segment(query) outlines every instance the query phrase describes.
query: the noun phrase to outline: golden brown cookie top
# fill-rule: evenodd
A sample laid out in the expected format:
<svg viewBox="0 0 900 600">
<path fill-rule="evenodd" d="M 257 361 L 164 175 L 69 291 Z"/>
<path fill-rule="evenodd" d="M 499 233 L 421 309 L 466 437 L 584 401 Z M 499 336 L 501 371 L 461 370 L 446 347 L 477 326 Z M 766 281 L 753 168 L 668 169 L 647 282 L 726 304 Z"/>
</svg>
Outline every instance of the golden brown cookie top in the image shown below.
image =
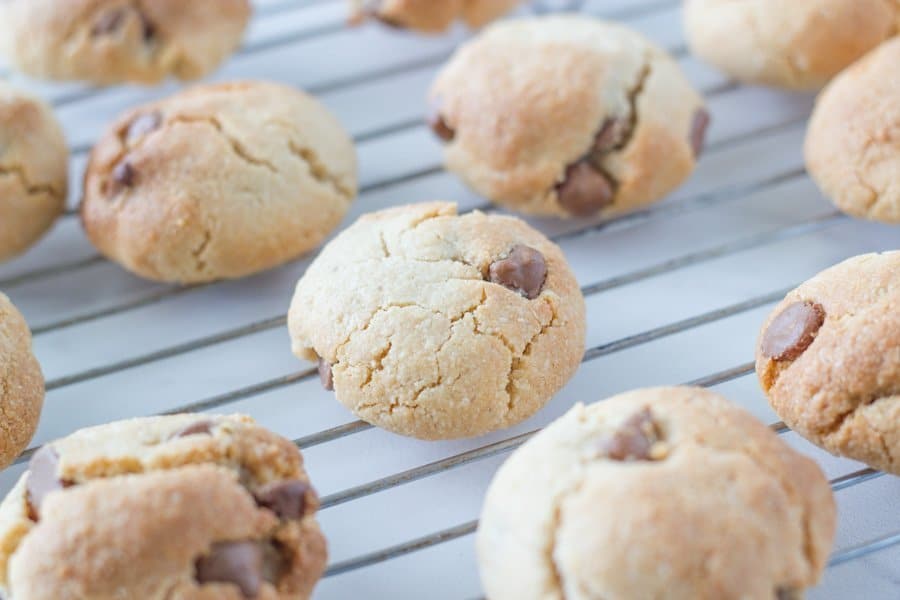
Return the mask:
<svg viewBox="0 0 900 600">
<path fill-rule="evenodd" d="M 900 79 L 896 75 L 900 57 L 900 36 L 885 43 L 842 73 L 821 93 L 810 121 L 805 146 L 807 170 L 825 194 L 843 211 L 854 216 L 891 223 L 900 223 L 900 187 L 896 184 L 900 176 Z"/>
<path fill-rule="evenodd" d="M 757 348 L 756 367 L 761 383 L 773 407 L 786 424 L 814 442 L 833 452 L 869 463 L 877 468 L 900 472 L 900 429 L 895 418 L 900 395 L 900 251 L 851 258 L 820 273 L 791 292 L 774 310 L 763 326 Z"/>
<path fill-rule="evenodd" d="M 596 598 L 773 598 L 814 585 L 824 568 L 834 533 L 835 507 L 829 484 L 814 462 L 792 450 L 767 427 L 714 392 L 697 388 L 667 387 L 632 391 L 586 406 L 579 404 L 516 451 L 499 470 L 487 493 L 476 542 L 486 595 L 495 600 L 561 597 Z"/>
<path fill-rule="evenodd" d="M 641 35 L 626 28 L 583 16 L 553 16 L 518 19 L 496 24 L 460 48 L 438 76 L 430 92 L 435 133 L 446 142 L 446 165 L 487 198 L 524 212 L 562 216 L 586 216 L 602 212 L 620 212 L 660 198 L 690 174 L 701 148 L 708 119 L 701 98 L 691 87 L 675 62 L 663 51 Z"/>
<path fill-rule="evenodd" d="M 577 282 L 558 247 L 518 218 L 479 213 L 457 214 L 456 204 L 435 202 L 398 207 L 365 215 L 326 246 L 298 284 L 288 317 L 294 353 L 304 359 L 325 361 L 324 380 L 332 382 L 338 399 L 365 420 L 398 433 L 426 438 L 450 438 L 472 436 L 516 423 L 543 406 L 576 370 L 584 349 L 584 302 Z"/>
<path fill-rule="evenodd" d="M 204 598 L 213 593 L 222 598 L 307 598 L 325 567 L 325 544 L 315 520 L 318 499 L 303 468 L 301 455 L 292 443 L 240 416 L 179 415 L 129 420 L 87 429 L 44 446 L 33 456 L 26 473 L 0 506 L 0 563 L 4 589 L 13 598 L 112 597 L 126 589 L 129 598 Z"/>
<path fill-rule="evenodd" d="M 239 45 L 251 13 L 250 0 L 142 0 L 134 1 L 112 0 L 11 0 L 0 4 L 0 43 L 13 64 L 27 74 L 47 79 L 82 80 L 102 85 L 126 82 L 157 83 L 170 75 L 185 80 L 198 79 L 211 71 Z"/>
<path fill-rule="evenodd" d="M 369 18 L 374 18 L 392 27 L 417 30 L 428 33 L 438 33 L 447 29 L 459 18 L 471 28 L 478 28 L 499 17 L 521 3 L 523 0 L 351 0 L 353 12 L 351 19 L 356 22 Z"/>
</svg>

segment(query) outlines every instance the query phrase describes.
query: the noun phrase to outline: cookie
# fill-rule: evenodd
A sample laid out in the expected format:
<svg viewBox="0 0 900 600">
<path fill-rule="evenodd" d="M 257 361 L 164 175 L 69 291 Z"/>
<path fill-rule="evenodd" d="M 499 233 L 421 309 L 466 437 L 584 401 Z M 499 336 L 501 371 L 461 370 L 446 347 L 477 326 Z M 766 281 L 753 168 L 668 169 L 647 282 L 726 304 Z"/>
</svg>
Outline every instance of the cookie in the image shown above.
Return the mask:
<svg viewBox="0 0 900 600">
<path fill-rule="evenodd" d="M 894 0 L 808 0 L 797 2 L 785 2 L 778 0 L 754 0 L 739 2 L 731 0 L 686 0 L 683 14 L 687 40 L 693 53 L 740 81 L 796 89 L 817 89 L 861 56 L 895 34 L 900 26 L 900 5 Z"/>
<path fill-rule="evenodd" d="M 814 443 L 835 454 L 858 460 L 885 471 L 900 474 L 900 251 L 854 257 L 820 273 L 791 292 L 773 311 L 762 328 L 756 352 L 756 372 L 772 407 L 788 426 Z"/>
<path fill-rule="evenodd" d="M 458 216 L 455 204 L 434 202 L 399 207 L 365 215 L 326 246 L 298 283 L 288 316 L 293 351 L 298 357 L 319 362 L 323 385 L 334 389 L 338 400 L 365 421 L 396 433 L 426 439 L 447 439 L 479 435 L 518 423 L 540 409 L 576 372 L 585 347 L 585 305 L 580 289 L 559 248 L 519 219 L 474 212 Z"/>
<path fill-rule="evenodd" d="M 428 33 L 438 33 L 446 30 L 459 18 L 472 28 L 478 28 L 503 15 L 522 2 L 522 0 L 351 0 L 352 10 L 352 21 L 357 22 L 370 18 L 374 18 L 392 27 L 415 30 Z"/>
<path fill-rule="evenodd" d="M 308 599 L 326 564 L 326 546 L 315 517 L 319 501 L 303 468 L 302 457 L 294 444 L 258 426 L 249 417 L 179 415 L 128 420 L 83 430 L 45 446 L 32 456 L 28 469 L 0 506 L 0 583 L 6 598 L 48 600 L 115 598 L 168 599 Z"/>
<path fill-rule="evenodd" d="M 49 229 L 64 210 L 67 194 L 69 153 L 64 134 L 50 107 L 36 97 L 23 93 L 0 81 L 0 262 L 19 254 L 29 247 Z"/>
<path fill-rule="evenodd" d="M 791 449 L 768 428 L 717 394 L 699 388 L 669 387 L 632 391 L 589 406 L 577 405 L 515 452 L 498 471 L 488 490 L 477 535 L 478 562 L 486 595 L 493 600 L 650 598 L 740 600 L 796 599 L 820 578 L 835 532 L 835 505 L 828 482 L 814 462 Z"/>
<path fill-rule="evenodd" d="M 441 71 L 431 89 L 432 129 L 446 143 L 445 164 L 479 193 L 500 204 L 526 213 L 570 217 L 620 213 L 657 200 L 679 185 L 691 173 L 702 148 L 709 117 L 702 102 L 671 57 L 642 36 L 626 28 L 585 17 L 551 16 L 513 20 L 491 26 L 473 41 L 464 45 Z"/>
<path fill-rule="evenodd" d="M 152 84 L 171 76 L 184 80 L 198 79 L 211 72 L 239 46 L 251 13 L 250 0 L 140 0 L 9 0 L 0 4 L 0 47 L 14 66 L 32 77 L 59 80 L 80 80 L 102 85 L 130 82 Z"/>
<path fill-rule="evenodd" d="M 105 255 L 138 275 L 155 280 L 194 283 L 244 276 L 279 265 L 316 247 L 341 221 L 357 191 L 356 158 L 352 142 L 335 118 L 312 97 L 289 87 L 263 82 L 241 82 L 198 86 L 164 100 L 131 110 L 116 120 L 94 148 L 87 167 L 81 212 L 84 227 L 92 243 Z"/>
<path fill-rule="evenodd" d="M 896 76 L 900 61 L 900 37 L 896 37 L 878 48 L 837 77 L 819 96 L 808 129 L 805 145 L 805 156 L 808 171 L 824 193 L 843 211 L 854 216 L 900 225 L 900 140 L 900 79 Z"/>
<path fill-rule="evenodd" d="M 0 412 L 3 416 L 3 426 L 0 430 L 0 468 L 6 467 L 25 449 L 32 438 L 37 427 L 44 399 L 44 379 L 40 366 L 33 353 L 31 333 L 24 318 L 7 297 L 0 292 Z"/>
</svg>

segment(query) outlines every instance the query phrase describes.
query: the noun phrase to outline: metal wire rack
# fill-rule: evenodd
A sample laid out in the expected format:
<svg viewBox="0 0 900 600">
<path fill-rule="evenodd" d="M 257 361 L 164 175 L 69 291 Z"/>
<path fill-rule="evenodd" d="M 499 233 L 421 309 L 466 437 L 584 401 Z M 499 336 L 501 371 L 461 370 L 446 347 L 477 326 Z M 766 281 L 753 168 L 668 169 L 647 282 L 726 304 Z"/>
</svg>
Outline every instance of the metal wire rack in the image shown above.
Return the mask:
<svg viewBox="0 0 900 600">
<path fill-rule="evenodd" d="M 72 209 L 51 235 L 25 256 L 0 267 L 0 289 L 12 296 L 33 327 L 36 351 L 48 376 L 46 408 L 34 447 L 78 428 L 131 416 L 189 411 L 240 411 L 297 441 L 323 499 L 320 520 L 330 543 L 331 564 L 315 595 L 320 598 L 472 598 L 481 595 L 471 540 L 484 490 L 505 456 L 577 401 L 591 402 L 633 387 L 685 382 L 716 388 L 769 423 L 776 420 L 757 387 L 750 359 L 756 332 L 765 314 L 791 287 L 823 268 L 853 254 L 897 247 L 897 229 L 847 219 L 824 201 L 804 173 L 800 148 L 812 98 L 738 85 L 691 58 L 684 47 L 677 0 L 586 0 L 583 12 L 624 22 L 667 47 L 708 100 L 714 120 L 708 147 L 694 178 L 664 203 L 607 221 L 531 221 L 564 248 L 582 285 L 589 311 L 588 346 L 580 373 L 540 414 L 517 427 L 473 440 L 433 443 L 398 438 L 352 418 L 318 384 L 312 364 L 299 366 L 289 353 L 284 316 L 294 284 L 313 256 L 248 280 L 182 288 L 141 281 L 100 258 L 82 236 Z M 257 0 L 257 13 L 245 45 L 215 78 L 267 78 L 291 83 L 318 95 L 343 121 L 359 145 L 362 191 L 348 219 L 389 205 L 439 198 L 457 200 L 461 210 L 496 210 L 442 170 L 439 147 L 422 122 L 424 92 L 433 75 L 467 33 L 459 29 L 432 39 L 370 25 L 352 30 L 345 25 L 345 4 L 338 0 Z M 900 597 L 900 516 L 890 509 L 900 488 L 895 478 L 822 453 L 776 422 L 772 427 L 791 444 L 817 458 L 830 478 L 840 509 L 839 535 L 823 584 L 809 594 L 813 599 Z M 0 65 L 0 74 L 49 98 L 63 121 L 73 149 L 72 182 L 76 188 L 90 147 L 104 125 L 125 107 L 173 92 L 175 83 L 152 89 L 127 87 L 104 90 L 24 81 Z M 23 471 L 33 447 L 0 476 L 3 493 Z"/>
</svg>

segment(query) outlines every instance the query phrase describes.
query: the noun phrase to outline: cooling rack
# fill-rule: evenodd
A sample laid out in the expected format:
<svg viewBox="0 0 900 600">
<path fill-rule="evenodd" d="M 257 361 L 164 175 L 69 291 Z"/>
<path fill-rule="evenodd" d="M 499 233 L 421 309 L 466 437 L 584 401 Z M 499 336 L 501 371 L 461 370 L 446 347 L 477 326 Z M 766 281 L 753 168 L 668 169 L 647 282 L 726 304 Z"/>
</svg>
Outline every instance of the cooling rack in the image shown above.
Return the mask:
<svg viewBox="0 0 900 600">
<path fill-rule="evenodd" d="M 319 518 L 330 544 L 330 567 L 316 591 L 316 598 L 480 598 L 472 536 L 486 485 L 509 452 L 576 402 L 592 402 L 634 387 L 690 382 L 715 388 L 771 424 L 787 442 L 817 459 L 833 483 L 839 508 L 838 538 L 823 583 L 809 594 L 812 599 L 900 598 L 900 514 L 895 510 L 900 481 L 819 451 L 779 424 L 758 389 L 750 361 L 759 324 L 785 291 L 823 268 L 857 253 L 898 248 L 898 229 L 845 218 L 821 197 L 802 169 L 801 144 L 813 97 L 738 85 L 688 56 L 682 36 L 677 0 L 587 0 L 581 10 L 628 24 L 668 49 L 707 98 L 713 117 L 707 149 L 693 178 L 664 203 L 608 221 L 531 221 L 563 247 L 584 289 L 589 317 L 586 355 L 578 375 L 542 412 L 519 426 L 478 439 L 430 443 L 396 437 L 357 421 L 320 387 L 312 364 L 298 363 L 290 354 L 284 316 L 294 285 L 313 256 L 247 280 L 183 288 L 144 282 L 101 259 L 83 237 L 72 209 L 51 234 L 26 256 L 0 267 L 0 286 L 24 312 L 35 332 L 35 348 L 49 382 L 44 414 L 34 446 L 82 427 L 133 416 L 185 411 L 245 412 L 298 443 L 324 502 Z M 345 25 L 345 3 L 338 0 L 257 0 L 257 13 L 244 47 L 214 78 L 265 78 L 290 83 L 315 93 L 336 113 L 357 140 L 363 189 L 344 225 L 362 213 L 392 205 L 431 199 L 455 199 L 463 210 L 495 210 L 441 169 L 440 148 L 423 123 L 423 96 L 436 70 L 468 33 L 458 28 L 441 37 L 425 38 L 372 25 L 351 29 Z M 71 181 L 76 189 L 91 145 L 107 122 L 126 107 L 174 92 L 178 86 L 98 90 L 76 85 L 42 85 L 12 75 L 13 82 L 41 93 L 55 105 L 73 148 Z M 0 476 L 4 494 L 23 470 L 31 450 Z"/>
</svg>

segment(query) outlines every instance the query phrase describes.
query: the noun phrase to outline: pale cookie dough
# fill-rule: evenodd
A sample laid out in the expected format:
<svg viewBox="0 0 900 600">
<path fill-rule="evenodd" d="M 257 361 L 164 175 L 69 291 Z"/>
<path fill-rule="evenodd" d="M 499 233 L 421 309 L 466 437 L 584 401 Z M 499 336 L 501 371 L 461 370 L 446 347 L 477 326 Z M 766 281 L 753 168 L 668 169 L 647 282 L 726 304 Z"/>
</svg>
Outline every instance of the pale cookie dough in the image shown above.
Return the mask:
<svg viewBox="0 0 900 600">
<path fill-rule="evenodd" d="M 50 107 L 38 98 L 18 91 L 0 80 L 0 261 L 13 257 L 28 248 L 50 228 L 64 209 L 67 195 L 69 152 L 63 132 Z"/>
<path fill-rule="evenodd" d="M 585 306 L 580 289 L 559 248 L 519 219 L 474 212 L 458 216 L 455 204 L 435 202 L 399 207 L 365 215 L 325 247 L 298 284 L 288 316 L 293 351 L 298 357 L 319 361 L 323 385 L 334 389 L 338 400 L 365 421 L 394 432 L 425 439 L 446 439 L 479 435 L 518 423 L 542 407 L 576 372 L 585 347 Z"/>
<path fill-rule="evenodd" d="M 478 28 L 503 15 L 522 2 L 522 0 L 351 0 L 352 10 L 351 21 L 358 22 L 371 17 L 393 27 L 416 30 L 428 33 L 439 33 L 450 27 L 459 18 L 472 28 Z"/>
<path fill-rule="evenodd" d="M 31 333 L 23 317 L 6 296 L 0 293 L 0 416 L 0 468 L 6 467 L 24 450 L 32 438 L 37 427 L 44 399 L 44 379 L 40 366 L 33 353 Z"/>
<path fill-rule="evenodd" d="M 900 225 L 900 75 L 900 36 L 881 46 L 837 77 L 821 94 L 811 118 L 805 143 L 805 154 L 808 171 L 825 194 L 843 211 L 854 216 Z"/>
<path fill-rule="evenodd" d="M 335 118 L 315 99 L 292 88 L 262 81 L 198 86 L 157 103 L 133 109 L 117 120 L 94 148 L 85 175 L 82 218 L 88 237 L 103 254 L 141 276 L 156 280 L 192 283 L 244 276 L 279 265 L 316 247 L 341 221 L 357 191 L 356 158 L 353 143 Z"/>
<path fill-rule="evenodd" d="M 294 444 L 260 427 L 247 417 L 179 415 L 128 420 L 83 430 L 42 447 L 30 460 L 29 468 L 0 506 L 0 585 L 6 600 L 93 600 L 119 598 L 150 600 L 307 599 L 326 566 L 326 545 L 314 516 L 320 503 L 303 468 L 303 459 Z"/>
<path fill-rule="evenodd" d="M 488 490 L 477 535 L 478 561 L 486 595 L 492 600 L 610 600 L 614 599 L 721 600 L 792 600 L 801 598 L 805 588 L 816 584 L 824 568 L 835 531 L 835 506 L 829 484 L 814 462 L 792 450 L 764 425 L 717 394 L 699 388 L 673 387 L 635 390 L 586 407 L 580 403 L 515 452 L 499 470 Z"/>
<path fill-rule="evenodd" d="M 861 461 L 880 469 L 900 475 L 900 251 L 854 257 L 822 272 L 792 291 L 774 310 L 762 329 L 756 355 L 756 370 L 771 405 L 788 426 L 814 443 L 833 453 Z"/>
<path fill-rule="evenodd" d="M 690 175 L 702 148 L 709 118 L 701 98 L 691 87 L 676 63 L 662 50 L 637 33 L 620 26 L 578 16 L 553 16 L 515 20 L 492 26 L 473 41 L 464 45 L 444 68 L 431 88 L 432 128 L 446 143 L 445 159 L 447 167 L 488 199 L 523 212 L 567 217 L 620 213 L 660 199 Z"/>
<path fill-rule="evenodd" d="M 129 82 L 152 84 L 171 76 L 186 80 L 198 79 L 215 69 L 240 43 L 251 13 L 250 0 L 9 0 L 0 3 L 0 48 L 17 68 L 29 75 L 46 79 L 86 81 L 101 85 Z"/>
<path fill-rule="evenodd" d="M 793 89 L 818 89 L 848 65 L 885 40 L 896 34 L 900 25 L 900 2 L 891 0 L 686 0 L 683 13 L 687 39 L 692 52 L 738 80 Z"/>
</svg>

